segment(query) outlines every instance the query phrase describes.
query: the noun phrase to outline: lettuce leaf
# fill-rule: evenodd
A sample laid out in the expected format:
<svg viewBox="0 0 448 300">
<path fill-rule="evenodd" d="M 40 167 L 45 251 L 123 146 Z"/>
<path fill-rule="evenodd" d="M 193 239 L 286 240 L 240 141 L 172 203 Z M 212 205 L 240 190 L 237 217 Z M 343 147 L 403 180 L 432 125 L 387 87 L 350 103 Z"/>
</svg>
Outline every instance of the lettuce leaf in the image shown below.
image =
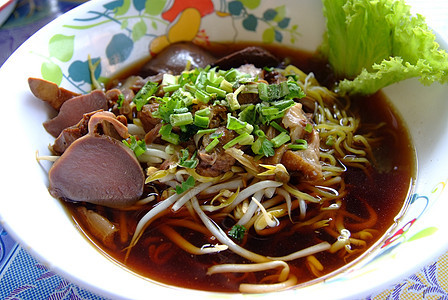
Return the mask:
<svg viewBox="0 0 448 300">
<path fill-rule="evenodd" d="M 372 94 L 384 87 L 396 82 L 409 78 L 418 77 L 423 84 L 428 85 L 434 82 L 448 83 L 448 54 L 437 44 L 435 34 L 428 27 L 423 16 L 411 14 L 409 6 L 402 0 L 323 0 L 323 11 L 327 21 L 327 30 L 324 37 L 324 41 L 319 50 L 328 60 L 338 78 L 343 80 L 339 82 L 336 91 L 343 94 Z"/>
</svg>

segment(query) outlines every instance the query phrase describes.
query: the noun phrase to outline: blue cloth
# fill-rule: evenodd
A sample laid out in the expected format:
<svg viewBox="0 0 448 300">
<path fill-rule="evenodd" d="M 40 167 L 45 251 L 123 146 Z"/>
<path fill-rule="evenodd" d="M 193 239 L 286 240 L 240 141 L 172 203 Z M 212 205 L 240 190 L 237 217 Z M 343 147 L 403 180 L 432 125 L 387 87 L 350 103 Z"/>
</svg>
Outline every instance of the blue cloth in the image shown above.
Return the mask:
<svg viewBox="0 0 448 300">
<path fill-rule="evenodd" d="M 51 271 L 41 264 L 25 250 L 0 226 L 0 299 L 10 300 L 23 299 L 21 300 L 54 299 L 100 300 L 105 299 L 68 281 Z"/>
</svg>

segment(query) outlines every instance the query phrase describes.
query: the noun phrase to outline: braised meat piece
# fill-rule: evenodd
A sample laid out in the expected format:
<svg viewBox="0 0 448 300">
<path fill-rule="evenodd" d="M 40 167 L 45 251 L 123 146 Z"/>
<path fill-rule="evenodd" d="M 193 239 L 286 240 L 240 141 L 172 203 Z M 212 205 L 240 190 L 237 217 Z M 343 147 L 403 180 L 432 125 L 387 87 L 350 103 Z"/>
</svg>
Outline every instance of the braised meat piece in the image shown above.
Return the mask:
<svg viewBox="0 0 448 300">
<path fill-rule="evenodd" d="M 57 116 L 43 123 L 43 125 L 48 132 L 55 137 L 59 136 L 60 133 L 66 128 L 74 125 L 78 123 L 82 118 L 85 113 L 87 113 L 98 110 L 108 110 L 107 99 L 103 91 L 96 90 L 88 94 L 75 97 L 68 100 L 63 103 Z"/>
<path fill-rule="evenodd" d="M 226 153 L 222 147 L 224 145 L 235 137 L 234 133 L 224 127 L 220 127 L 215 131 L 214 135 L 220 135 L 219 141 L 220 140 L 219 144 L 210 152 L 206 152 L 205 147 L 213 140 L 213 136 L 209 134 L 203 137 L 202 141 L 202 145 L 198 151 L 199 163 L 196 169 L 199 174 L 203 176 L 214 177 L 218 176 L 230 170 L 230 169 L 235 163 L 235 159 L 231 156 Z"/>
<path fill-rule="evenodd" d="M 80 94 L 70 91 L 58 86 L 54 83 L 43 79 L 33 78 L 29 78 L 28 82 L 31 92 L 38 98 L 50 104 L 55 110 L 59 111 L 61 106 L 67 100 L 80 95 Z"/>
<path fill-rule="evenodd" d="M 233 52 L 233 53 L 218 59 L 214 64 L 215 66 L 219 66 L 221 69 L 226 70 L 233 68 L 237 68 L 243 65 L 248 64 L 252 64 L 258 68 L 269 67 L 274 67 L 278 66 L 280 62 L 277 57 L 272 54 L 268 51 L 260 47 L 252 46 L 251 47 L 247 47 L 239 51 Z"/>
<path fill-rule="evenodd" d="M 287 110 L 282 121 L 283 125 L 290 130 L 291 141 L 294 141 L 298 139 L 303 139 L 307 141 L 307 149 L 294 151 L 288 150 L 284 153 L 281 159 L 281 163 L 290 171 L 296 171 L 301 173 L 305 180 L 317 180 L 323 177 L 321 165 L 319 159 L 320 149 L 319 151 L 320 140 L 318 132 L 314 129 L 309 132 L 306 128 L 307 124 L 311 124 L 313 122 L 308 119 L 302 109 L 302 104 L 298 103 Z"/>
<path fill-rule="evenodd" d="M 133 152 L 120 141 L 104 135 L 87 134 L 73 142 L 65 152 L 53 165 L 49 172 L 50 192 L 53 196 L 67 201 L 82 202 L 87 202 L 100 205 L 117 208 L 129 206 L 139 199 L 143 192 L 145 176 L 143 170 Z"/>
<path fill-rule="evenodd" d="M 198 68 L 204 68 L 208 65 L 211 65 L 216 59 L 208 52 L 193 43 L 182 42 L 184 43 L 179 43 L 173 44 L 166 48 L 149 61 L 140 71 L 140 75 L 144 77 L 161 73 L 166 73 L 179 74 L 186 69 L 188 61 L 191 69 Z"/>
</svg>

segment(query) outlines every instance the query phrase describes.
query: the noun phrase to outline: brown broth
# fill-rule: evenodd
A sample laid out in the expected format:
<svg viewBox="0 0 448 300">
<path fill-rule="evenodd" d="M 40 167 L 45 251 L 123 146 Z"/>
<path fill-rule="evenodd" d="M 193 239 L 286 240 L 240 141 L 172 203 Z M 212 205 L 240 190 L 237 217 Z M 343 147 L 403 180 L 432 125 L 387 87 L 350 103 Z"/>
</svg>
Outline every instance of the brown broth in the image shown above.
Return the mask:
<svg viewBox="0 0 448 300">
<path fill-rule="evenodd" d="M 414 152 L 407 129 L 384 95 L 380 92 L 372 96 L 352 99 L 353 109 L 359 112 L 364 122 L 376 124 L 384 122 L 396 138 L 386 138 L 382 144 L 374 150 L 377 161 L 381 163 L 380 171 L 373 171 L 368 177 L 362 170 L 350 168 L 346 173 L 345 178 L 349 192 L 345 199 L 348 211 L 364 219 L 368 214 L 364 205 L 360 205 L 359 199 L 364 199 L 378 215 L 378 221 L 374 228 L 379 232 L 374 239 L 370 240 L 367 249 L 379 241 L 392 226 L 396 217 L 400 212 L 412 187 L 416 171 L 416 165 Z M 228 251 L 210 255 L 194 256 L 178 248 L 158 230 L 159 226 L 172 218 L 179 219 L 190 218 L 185 209 L 175 214 L 171 213 L 155 221 L 145 232 L 133 250 L 125 266 L 138 274 L 169 285 L 201 290 L 228 292 L 237 292 L 240 281 L 256 281 L 255 277 L 259 277 L 265 274 L 226 274 L 206 275 L 207 268 L 212 264 L 223 263 L 242 263 L 246 260 Z M 315 244 L 316 237 L 302 232 L 288 234 L 282 232 L 272 236 L 247 238 L 245 247 L 258 253 L 273 256 L 282 256 Z M 333 80 L 328 67 L 312 54 L 285 48 L 271 46 L 267 49 L 279 57 L 285 57 L 306 72 L 314 72 L 322 84 L 330 85 Z M 76 222 L 93 243 L 115 261 L 124 265 L 125 248 L 129 242 L 119 243 L 116 249 L 107 249 L 89 233 L 79 217 L 76 204 L 66 203 L 70 213 Z M 325 251 L 315 255 L 326 268 L 321 275 L 328 274 L 359 258 L 363 253 L 350 256 L 347 262 Z M 298 279 L 298 283 L 304 283 L 316 279 L 304 266 L 304 258 L 290 262 L 291 269 Z M 218 242 L 212 237 L 207 237 L 186 229 L 179 229 L 181 235 L 195 245 L 199 246 L 205 243 L 214 244 Z M 246 46 L 245 44 L 215 44 L 209 50 L 217 56 L 226 54 Z M 150 208 L 141 211 L 123 212 L 129 221 L 128 228 L 130 237 L 138 221 Z M 119 223 L 119 214 L 105 208 L 104 214 L 115 223 Z M 138 66 L 124 71 L 120 74 L 122 78 L 137 72 Z M 316 236 L 323 240 L 333 241 L 324 231 L 318 231 Z M 229 220 L 223 219 L 219 225 L 226 231 L 232 224 Z M 248 235 L 254 237 L 250 231 Z"/>
</svg>

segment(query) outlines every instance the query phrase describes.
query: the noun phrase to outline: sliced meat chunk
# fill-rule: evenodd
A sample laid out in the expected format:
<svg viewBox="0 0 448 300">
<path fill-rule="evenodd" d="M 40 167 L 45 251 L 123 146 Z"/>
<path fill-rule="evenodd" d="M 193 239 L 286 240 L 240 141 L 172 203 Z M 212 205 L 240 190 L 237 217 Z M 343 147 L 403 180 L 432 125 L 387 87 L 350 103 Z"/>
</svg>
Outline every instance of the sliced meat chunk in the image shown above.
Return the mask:
<svg viewBox="0 0 448 300">
<path fill-rule="evenodd" d="M 283 155 L 281 159 L 281 163 L 286 167 L 288 171 L 298 171 L 302 174 L 304 179 L 312 181 L 318 180 L 323 178 L 322 167 L 320 163 L 320 156 L 319 144 L 320 142 L 318 134 L 315 130 L 312 135 L 312 140 L 308 144 L 308 148 L 305 150 L 296 150 L 298 151 L 287 150 Z"/>
<path fill-rule="evenodd" d="M 66 128 L 74 125 L 78 123 L 82 118 L 84 114 L 94 111 L 101 110 L 107 110 L 108 108 L 106 95 L 101 91 L 97 90 L 88 94 L 75 97 L 68 100 L 64 102 L 60 109 L 59 114 L 54 118 L 43 123 L 46 130 L 52 135 L 56 137 Z"/>
<path fill-rule="evenodd" d="M 33 78 L 28 78 L 28 82 L 30 89 L 34 96 L 44 101 L 49 103 L 55 110 L 59 111 L 63 103 L 67 100 L 80 95 L 80 94 L 72 92 L 63 88 L 52 82 L 43 79 Z"/>
<path fill-rule="evenodd" d="M 230 170 L 230 168 L 234 165 L 236 161 L 233 157 L 226 153 L 222 147 L 224 145 L 235 137 L 234 133 L 224 127 L 221 127 L 216 130 L 214 134 L 221 134 L 221 137 L 219 139 L 219 144 L 209 153 L 205 152 L 205 147 L 214 139 L 209 135 L 204 136 L 202 141 L 202 145 L 198 151 L 199 163 L 196 169 L 199 174 L 203 176 L 214 177 L 218 176 Z"/>
<path fill-rule="evenodd" d="M 144 77 L 161 73 L 166 73 L 179 74 L 186 69 L 188 61 L 190 65 L 190 69 L 197 68 L 204 68 L 208 65 L 211 65 L 216 59 L 208 52 L 195 44 L 186 42 L 171 44 L 153 58 L 145 65 L 141 68 L 140 74 Z"/>
<path fill-rule="evenodd" d="M 89 121 L 88 125 L 88 129 L 89 133 L 94 133 L 103 134 L 114 138 L 120 140 L 128 138 L 129 136 L 126 118 L 121 118 L 114 115 L 113 113 L 105 111 L 101 111 L 103 112 L 98 112 L 92 115 Z"/>
<path fill-rule="evenodd" d="M 302 104 L 298 103 L 288 109 L 283 117 L 282 122 L 285 128 L 289 128 L 291 140 L 294 141 L 297 139 L 302 139 L 305 134 L 305 128 L 306 124 L 310 122 L 302 109 Z"/>
<path fill-rule="evenodd" d="M 89 134 L 76 140 L 54 164 L 49 171 L 50 191 L 51 195 L 64 200 L 78 202 L 86 202 L 110 207 L 121 208 L 134 204 L 143 194 L 145 175 L 133 152 L 120 142 L 108 136 Z"/>
<path fill-rule="evenodd" d="M 212 177 L 216 177 L 230 170 L 235 163 L 235 159 L 223 151 L 218 152 L 214 152 L 210 154 L 203 151 L 198 151 L 198 156 L 200 161 L 196 169 L 198 173 L 203 176 Z"/>
<path fill-rule="evenodd" d="M 159 107 L 159 103 L 157 102 L 152 102 L 154 103 L 145 104 L 140 111 L 137 112 L 137 118 L 139 118 L 142 124 L 145 131 L 146 132 L 148 132 L 152 130 L 157 124 L 161 123 L 162 119 L 160 118 L 154 118 L 153 113 L 157 111 Z"/>
<path fill-rule="evenodd" d="M 108 101 L 108 107 L 110 107 L 113 112 L 118 115 L 123 115 L 132 116 L 132 109 L 130 104 L 132 101 L 135 95 L 133 91 L 129 89 L 125 89 L 122 91 L 116 88 L 113 89 L 109 90 L 105 92 L 105 94 Z M 122 98 L 123 96 L 123 100 L 120 106 L 119 103 L 118 105 L 121 96 Z"/>
<path fill-rule="evenodd" d="M 307 124 L 313 122 L 308 119 L 302 108 L 302 104 L 297 103 L 286 112 L 282 120 L 284 127 L 290 130 L 291 141 L 294 141 L 298 139 L 306 139 L 308 146 L 306 150 L 296 150 L 298 151 L 287 150 L 281 158 L 281 163 L 290 171 L 297 171 L 302 173 L 303 177 L 307 180 L 320 180 L 323 176 L 322 171 L 322 167 L 320 163 L 320 149 L 319 151 L 320 142 L 319 133 L 313 128 L 310 133 L 305 129 Z"/>
<path fill-rule="evenodd" d="M 64 129 L 61 133 L 56 139 L 52 147 L 53 151 L 57 154 L 60 155 L 65 152 L 65 151 L 74 141 L 88 133 L 88 124 L 91 116 L 97 112 L 97 111 L 85 114 L 84 114 L 82 119 L 75 125 Z"/>
<path fill-rule="evenodd" d="M 215 66 L 219 66 L 221 69 L 226 70 L 233 68 L 237 68 L 243 65 L 248 64 L 252 64 L 258 68 L 269 67 L 274 67 L 278 66 L 280 62 L 277 57 L 272 54 L 268 51 L 263 48 L 255 46 L 250 46 L 252 47 L 247 47 L 239 51 L 234 52 L 228 55 L 218 59 L 214 64 Z"/>
</svg>

